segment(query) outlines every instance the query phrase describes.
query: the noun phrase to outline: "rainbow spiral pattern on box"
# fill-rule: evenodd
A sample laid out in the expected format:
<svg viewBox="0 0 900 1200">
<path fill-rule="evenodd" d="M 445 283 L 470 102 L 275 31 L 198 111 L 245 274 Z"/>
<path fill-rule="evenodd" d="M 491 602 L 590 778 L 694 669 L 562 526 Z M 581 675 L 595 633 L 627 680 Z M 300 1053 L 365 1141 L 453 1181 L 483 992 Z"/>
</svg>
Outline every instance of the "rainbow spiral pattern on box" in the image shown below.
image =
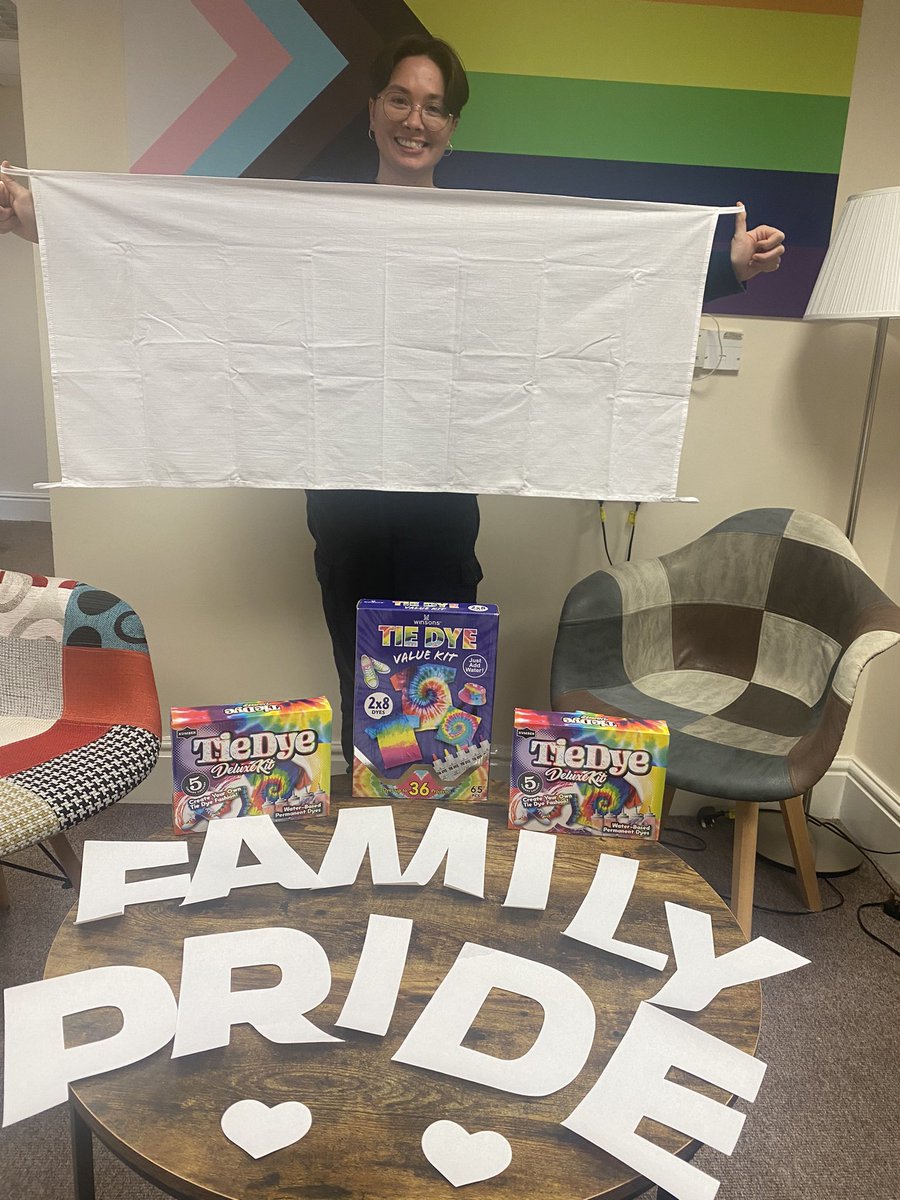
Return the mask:
<svg viewBox="0 0 900 1200">
<path fill-rule="evenodd" d="M 173 760 L 173 828 L 177 834 L 203 832 L 211 820 L 266 815 L 278 822 L 329 813 L 332 712 L 326 697 L 308 699 L 241 703 L 203 708 L 172 708 L 171 713 Z"/>
<path fill-rule="evenodd" d="M 360 600 L 357 609 L 357 661 L 354 709 L 353 796 L 364 798 L 484 801 L 488 794 L 492 710 L 499 611 L 492 605 L 370 600 Z"/>
<path fill-rule="evenodd" d="M 669 741 L 668 727 L 664 721 L 636 720 L 582 712 L 560 713 L 516 709 L 511 760 L 509 827 L 549 832 L 658 839 Z"/>
</svg>

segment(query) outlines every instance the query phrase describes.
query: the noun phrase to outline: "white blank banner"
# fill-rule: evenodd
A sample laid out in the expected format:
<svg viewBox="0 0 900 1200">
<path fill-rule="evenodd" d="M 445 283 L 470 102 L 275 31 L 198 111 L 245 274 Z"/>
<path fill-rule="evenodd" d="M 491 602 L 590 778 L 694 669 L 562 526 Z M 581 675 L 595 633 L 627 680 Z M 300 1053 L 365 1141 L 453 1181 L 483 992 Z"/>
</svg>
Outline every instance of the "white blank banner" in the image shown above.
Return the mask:
<svg viewBox="0 0 900 1200">
<path fill-rule="evenodd" d="M 387 489 L 653 500 L 675 497 L 705 277 L 714 228 L 722 209 L 434 189 L 137 175 L 31 172 L 39 225 L 63 484 L 71 486 L 229 486 Z"/>
</svg>

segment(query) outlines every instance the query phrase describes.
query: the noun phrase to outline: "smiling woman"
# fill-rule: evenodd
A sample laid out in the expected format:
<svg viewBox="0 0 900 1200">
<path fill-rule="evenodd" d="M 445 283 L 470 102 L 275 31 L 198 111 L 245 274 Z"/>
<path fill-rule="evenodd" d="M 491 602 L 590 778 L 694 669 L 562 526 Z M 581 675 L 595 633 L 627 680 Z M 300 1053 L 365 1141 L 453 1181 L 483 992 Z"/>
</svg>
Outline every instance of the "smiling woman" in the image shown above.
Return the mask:
<svg viewBox="0 0 900 1200">
<path fill-rule="evenodd" d="M 446 153 L 469 90 L 464 70 L 456 53 L 444 42 L 427 36 L 411 35 L 387 47 L 375 62 L 372 70 L 373 94 L 369 101 L 370 134 L 375 140 L 379 155 L 379 166 L 376 182 L 417 186 L 434 186 L 433 174 L 435 166 Z"/>
</svg>

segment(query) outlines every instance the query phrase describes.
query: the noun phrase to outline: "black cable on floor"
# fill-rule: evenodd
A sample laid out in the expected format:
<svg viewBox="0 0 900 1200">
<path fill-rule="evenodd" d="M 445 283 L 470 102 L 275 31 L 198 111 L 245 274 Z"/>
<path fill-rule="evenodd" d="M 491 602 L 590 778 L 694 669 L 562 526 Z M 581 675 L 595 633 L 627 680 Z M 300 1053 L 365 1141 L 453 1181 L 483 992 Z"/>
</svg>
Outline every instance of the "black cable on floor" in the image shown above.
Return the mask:
<svg viewBox="0 0 900 1200">
<path fill-rule="evenodd" d="M 883 851 L 860 846 L 852 837 L 834 823 L 808 815 L 808 819 L 814 824 L 828 830 L 852 845 L 876 871 L 893 897 L 900 889 L 881 869 L 871 856 L 873 854 L 896 854 L 900 851 Z M 899 957 L 900 951 L 869 929 L 863 922 L 861 914 L 864 909 L 877 908 L 884 910 L 884 901 L 861 903 L 857 908 L 857 921 L 861 929 L 873 940 L 877 942 Z"/>
<path fill-rule="evenodd" d="M 863 909 L 867 909 L 874 908 L 883 909 L 882 903 L 878 902 L 869 902 L 864 904 L 859 905 L 857 909 L 857 920 L 860 927 L 871 939 L 879 943 L 890 951 L 896 956 L 900 957 L 900 950 L 886 941 L 865 926 L 862 920 L 861 913 Z"/>
<path fill-rule="evenodd" d="M 668 846 L 674 849 L 681 849 L 689 851 L 702 851 L 708 848 L 706 841 L 701 837 L 689 831 L 672 829 L 668 831 L 668 836 L 664 837 L 660 836 L 659 840 L 662 845 Z M 680 845 L 667 839 L 674 833 L 684 837 L 692 838 L 699 845 Z"/>
<path fill-rule="evenodd" d="M 809 821 L 821 827 L 828 829 L 853 845 L 862 853 L 881 854 L 888 856 L 900 855 L 900 849 L 894 850 L 883 850 L 859 845 L 853 838 L 831 820 L 818 818 L 807 813 Z"/>
<path fill-rule="evenodd" d="M 893 881 L 883 873 L 870 854 L 900 854 L 900 850 L 884 851 L 861 846 L 841 828 L 831 822 L 807 814 L 807 819 L 813 824 L 829 830 L 856 848 L 876 871 L 894 896 L 900 891 Z M 859 927 L 871 938 L 900 958 L 900 950 L 867 928 L 862 919 L 861 913 L 865 909 L 876 908 L 884 911 L 884 902 L 869 902 L 858 905 L 856 914 Z M 816 915 L 805 909 L 786 910 L 767 907 L 754 902 L 753 910 L 775 915 L 798 917 Z M 697 846 L 678 845 L 660 836 L 660 842 L 675 849 L 696 850 L 707 849 L 707 843 L 697 835 L 681 830 L 671 830 L 675 833 L 692 838 L 701 844 Z M 833 911 L 844 905 L 845 897 L 829 877 L 823 875 L 822 880 L 838 897 L 837 902 L 822 908 L 822 913 Z M 722 898 L 730 903 L 730 893 L 722 892 Z"/>
<path fill-rule="evenodd" d="M 884 873 L 876 862 L 871 857 L 872 853 L 884 853 L 893 854 L 893 851 L 883 852 L 879 850 L 869 850 L 861 846 L 849 835 L 842 829 L 831 823 L 808 814 L 808 820 L 815 825 L 827 829 L 856 848 L 870 864 L 893 894 L 900 890 L 894 882 Z"/>
<path fill-rule="evenodd" d="M 754 902 L 753 906 L 754 910 L 771 914 L 795 917 L 805 917 L 821 915 L 818 913 L 813 913 L 807 909 L 785 910 L 763 906 Z M 844 903 L 846 899 L 829 877 L 823 877 L 822 882 L 826 883 L 836 894 L 839 898 L 837 902 L 821 909 L 822 914 L 840 908 Z M 731 898 L 730 893 L 722 893 L 722 898 L 730 902 Z"/>
</svg>

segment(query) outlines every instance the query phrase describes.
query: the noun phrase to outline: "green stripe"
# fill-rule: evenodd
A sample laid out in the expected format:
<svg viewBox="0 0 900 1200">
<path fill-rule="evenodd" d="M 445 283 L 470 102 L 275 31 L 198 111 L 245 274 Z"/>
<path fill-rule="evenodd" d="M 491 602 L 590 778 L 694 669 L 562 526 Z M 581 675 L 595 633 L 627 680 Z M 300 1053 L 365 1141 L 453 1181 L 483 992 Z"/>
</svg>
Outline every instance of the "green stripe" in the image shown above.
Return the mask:
<svg viewBox="0 0 900 1200">
<path fill-rule="evenodd" d="M 454 145 L 465 150 L 533 155 L 829 173 L 839 172 L 848 102 L 846 97 L 667 86 L 487 73 L 470 74 L 472 94 L 453 139 Z"/>
</svg>

